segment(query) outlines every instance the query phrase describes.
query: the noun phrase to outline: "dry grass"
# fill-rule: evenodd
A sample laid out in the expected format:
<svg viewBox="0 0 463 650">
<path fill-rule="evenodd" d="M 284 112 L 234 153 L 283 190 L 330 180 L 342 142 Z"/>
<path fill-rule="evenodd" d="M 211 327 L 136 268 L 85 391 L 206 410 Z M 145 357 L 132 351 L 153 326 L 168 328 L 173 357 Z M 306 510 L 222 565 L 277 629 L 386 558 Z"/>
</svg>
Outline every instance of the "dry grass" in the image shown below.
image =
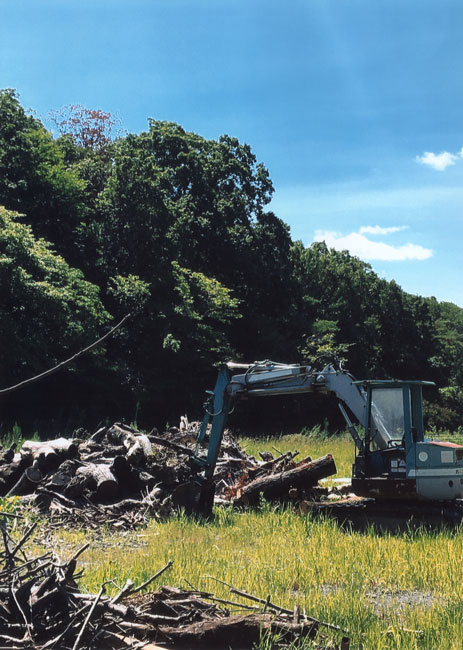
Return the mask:
<svg viewBox="0 0 463 650">
<path fill-rule="evenodd" d="M 388 535 L 344 533 L 331 521 L 313 521 L 289 511 L 277 511 L 265 506 L 260 512 L 235 513 L 221 509 L 212 523 L 199 523 L 183 518 L 164 523 L 154 523 L 143 533 L 124 538 L 106 537 L 106 545 L 94 545 L 84 558 L 87 568 L 82 584 L 95 592 L 103 581 L 113 578 L 121 586 L 128 577 L 137 583 L 146 579 L 171 558 L 174 562 L 173 569 L 161 579 L 171 584 L 210 590 L 223 597 L 229 595 L 226 588 L 208 577 L 212 576 L 265 598 L 270 593 L 274 601 L 291 608 L 298 603 L 309 614 L 347 628 L 353 640 L 365 648 L 461 649 L 463 585 L 461 579 L 462 535 L 446 533 L 432 534 L 423 532 L 394 536 Z M 81 533 L 61 533 L 61 542 L 75 547 L 85 539 Z M 403 629 L 423 630 L 424 638 Z"/>
<path fill-rule="evenodd" d="M 309 614 L 348 629 L 355 647 L 371 650 L 461 650 L 463 635 L 463 583 L 462 578 L 463 536 L 461 532 L 417 533 L 379 535 L 371 531 L 365 534 L 343 532 L 332 521 L 314 521 L 289 510 L 275 510 L 266 504 L 260 511 L 240 513 L 219 509 L 213 522 L 199 522 L 180 517 L 165 523 L 152 523 L 147 530 L 127 535 L 101 534 L 81 559 L 86 569 L 82 582 L 84 587 L 95 592 L 104 580 L 115 579 L 114 591 L 130 577 L 137 584 L 147 579 L 170 559 L 174 560 L 174 567 L 161 578 L 161 582 L 210 590 L 223 597 L 229 596 L 226 588 L 207 576 L 212 576 L 265 598 L 270 593 L 274 601 L 291 608 L 297 603 Z M 299 448 L 302 455 L 316 456 L 332 451 L 343 475 L 349 475 L 353 443 L 345 438 L 314 442 L 311 438 L 292 437 L 266 441 L 265 447 Z M 55 542 L 66 558 L 88 538 L 84 533 L 63 530 L 55 533 Z M 257 447 L 264 448 L 261 440 Z"/>
<path fill-rule="evenodd" d="M 298 450 L 299 454 L 296 461 L 309 456 L 314 459 L 329 453 L 334 457 L 336 464 L 338 477 L 351 477 L 355 449 L 353 441 L 348 433 L 344 433 L 327 437 L 318 434 L 320 430 L 316 429 L 305 434 L 297 434 L 267 438 L 241 438 L 240 443 L 247 453 L 258 458 L 258 452 L 266 450 L 275 454 Z"/>
</svg>

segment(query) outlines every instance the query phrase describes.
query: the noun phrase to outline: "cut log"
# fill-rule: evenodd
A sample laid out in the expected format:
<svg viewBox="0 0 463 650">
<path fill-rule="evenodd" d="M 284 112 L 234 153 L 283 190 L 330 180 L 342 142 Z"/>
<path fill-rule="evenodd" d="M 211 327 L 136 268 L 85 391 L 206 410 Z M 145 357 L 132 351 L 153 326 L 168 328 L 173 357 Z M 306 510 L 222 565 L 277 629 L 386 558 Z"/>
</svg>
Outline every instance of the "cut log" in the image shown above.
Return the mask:
<svg viewBox="0 0 463 650">
<path fill-rule="evenodd" d="M 298 465 L 296 468 L 260 477 L 243 487 L 238 493 L 238 498 L 247 505 L 258 504 L 261 493 L 265 499 L 270 500 L 274 498 L 285 496 L 288 492 L 290 488 L 307 488 L 313 486 L 321 479 L 335 474 L 337 470 L 333 459 L 331 455 L 327 455 L 310 462 L 304 462 Z"/>
<path fill-rule="evenodd" d="M 60 466 L 56 472 L 51 477 L 47 482 L 47 487 L 53 490 L 62 490 L 69 484 L 76 472 L 78 465 L 79 467 L 78 461 L 72 460 L 65 460 Z"/>
<path fill-rule="evenodd" d="M 120 488 L 125 492 L 137 492 L 142 488 L 138 477 L 138 473 L 131 465 L 125 456 L 118 455 L 114 458 L 110 467 L 119 484 Z"/>
<path fill-rule="evenodd" d="M 276 458 L 273 458 L 272 454 L 269 454 L 272 458 L 248 470 L 249 476 L 254 479 L 266 471 L 274 469 L 278 463 L 287 461 L 289 462 L 299 454 L 299 452 L 292 452 L 290 451 L 283 454 Z M 266 453 L 259 452 L 262 457 Z M 306 461 L 311 461 L 311 458 L 307 458 Z"/>
<path fill-rule="evenodd" d="M 121 423 L 115 423 L 107 430 L 106 435 L 106 442 L 109 442 L 113 444 L 126 444 L 127 439 L 132 437 L 137 434 L 129 427 Z"/>
<path fill-rule="evenodd" d="M 142 434 L 135 436 L 131 440 L 129 437 L 130 445 L 128 449 L 127 458 L 130 463 L 137 466 L 144 464 L 149 457 L 153 455 L 152 445 L 148 437 L 148 436 Z"/>
<path fill-rule="evenodd" d="M 95 497 L 97 501 L 105 501 L 116 497 L 119 488 L 117 480 L 108 465 L 102 464 L 90 464 L 78 469 L 76 475 L 80 473 L 89 477 L 89 484 L 91 488 L 95 484 Z"/>
<path fill-rule="evenodd" d="M 99 464 L 87 463 L 78 468 L 74 476 L 68 485 L 65 491 L 66 496 L 70 498 L 76 498 L 82 495 L 85 489 L 91 490 L 96 501 L 106 501 L 115 498 L 119 490 L 118 481 L 107 464 Z"/>
<path fill-rule="evenodd" d="M 25 469 L 23 473 L 13 487 L 8 491 L 7 496 L 21 496 L 33 493 L 43 478 L 42 473 L 34 462 L 34 465 Z"/>
<path fill-rule="evenodd" d="M 120 424 L 114 424 L 107 432 L 108 437 L 124 445 L 128 452 L 127 454 L 127 458 L 132 465 L 139 465 L 144 464 L 147 459 L 153 455 L 152 444 L 147 435 L 133 431 L 127 426 Z"/>
<path fill-rule="evenodd" d="M 77 452 L 77 445 L 71 440 L 64 438 L 57 439 L 43 442 L 37 441 L 27 441 L 22 445 L 21 452 L 22 455 L 32 455 L 33 460 L 38 460 L 40 469 L 46 472 L 57 467 L 64 458 L 72 458 L 76 456 Z"/>
<path fill-rule="evenodd" d="M 104 438 L 107 431 L 106 427 L 100 427 L 90 436 L 89 440 L 96 443 L 100 443 Z"/>
<path fill-rule="evenodd" d="M 0 465 L 5 464 L 11 463 L 13 461 L 15 454 L 16 446 L 17 446 L 15 442 L 13 442 L 11 446 L 6 450 L 2 450 L 0 454 Z"/>
<path fill-rule="evenodd" d="M 256 647 L 261 640 L 263 633 L 276 634 L 288 641 L 292 639 L 300 639 L 304 637 L 314 638 L 318 628 L 317 624 L 313 622 L 303 622 L 298 624 L 275 621 L 273 616 L 269 614 L 252 614 L 241 616 L 235 616 L 219 619 L 198 621 L 189 625 L 184 625 L 177 627 L 162 627 L 159 635 L 155 640 L 160 641 L 166 638 L 176 647 L 210 649 L 250 649 Z"/>
<path fill-rule="evenodd" d="M 22 475 L 25 469 L 31 465 L 33 461 L 31 455 L 27 455 L 22 456 L 16 453 L 13 461 L 0 467 L 0 495 L 5 496 L 8 491 L 12 488 Z"/>
<path fill-rule="evenodd" d="M 21 453 L 28 450 L 36 457 L 43 449 L 51 448 L 57 453 L 68 456 L 71 456 L 77 450 L 74 441 L 71 439 L 67 439 L 62 437 L 57 439 L 46 441 L 28 441 L 24 442 L 21 448 Z"/>
</svg>

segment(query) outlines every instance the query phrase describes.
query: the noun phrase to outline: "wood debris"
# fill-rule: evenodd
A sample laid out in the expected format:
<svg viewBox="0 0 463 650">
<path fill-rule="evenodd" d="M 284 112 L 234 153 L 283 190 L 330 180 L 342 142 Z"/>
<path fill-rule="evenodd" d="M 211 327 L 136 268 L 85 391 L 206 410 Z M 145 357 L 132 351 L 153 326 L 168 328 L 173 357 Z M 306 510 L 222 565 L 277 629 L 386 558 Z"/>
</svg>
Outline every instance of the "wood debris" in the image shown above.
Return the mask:
<svg viewBox="0 0 463 650">
<path fill-rule="evenodd" d="M 61 438 L 44 442 L 26 441 L 18 451 L 14 446 L 0 452 L 0 496 L 21 496 L 22 502 L 49 516 L 50 526 L 75 525 L 96 529 L 103 525 L 128 530 L 147 524 L 150 518 L 163 519 L 182 508 L 189 509 L 188 502 L 191 498 L 194 473 L 190 461 L 195 452 L 199 423 L 190 423 L 182 417 L 181 429 L 172 428 L 161 437 L 156 431 L 146 434 L 120 423 L 100 428 L 92 434 L 71 439 Z M 297 462 L 298 452 L 289 452 L 274 458 L 268 451 L 258 460 L 244 451 L 227 431 L 222 443 L 214 477 L 216 504 L 232 504 L 236 506 L 257 505 L 262 496 L 267 500 L 281 502 L 300 502 L 313 499 L 319 489 L 315 487 L 318 480 L 337 472 L 331 455 L 312 461 L 309 457 Z"/>
<path fill-rule="evenodd" d="M 114 585 L 114 581 L 106 581 L 95 595 L 79 590 L 76 571 L 78 557 L 89 545 L 83 547 L 64 563 L 53 550 L 34 558 L 29 558 L 23 549 L 35 530 L 35 525 L 27 526 L 17 541 L 11 537 L 4 519 L 2 527 L 4 546 L 0 556 L 0 650 L 122 650 L 140 648 L 147 650 L 174 650 L 178 648 L 194 650 L 215 649 L 250 650 L 267 635 L 273 640 L 264 647 L 284 648 L 303 638 L 311 642 L 311 648 L 321 648 L 319 643 L 323 640 L 323 648 L 348 650 L 348 638 L 343 639 L 340 646 L 328 645 L 319 635 L 319 628 L 338 628 L 301 614 L 298 609 L 293 612 L 277 606 L 269 598 L 265 601 L 240 590 L 230 589 L 235 594 L 253 602 L 253 606 L 215 598 L 211 593 L 165 586 L 154 592 L 142 593 L 170 568 L 172 561 L 137 588 L 130 580 L 113 595 L 107 594 L 109 584 Z M 247 613 L 239 615 L 232 613 L 230 605 Z"/>
</svg>

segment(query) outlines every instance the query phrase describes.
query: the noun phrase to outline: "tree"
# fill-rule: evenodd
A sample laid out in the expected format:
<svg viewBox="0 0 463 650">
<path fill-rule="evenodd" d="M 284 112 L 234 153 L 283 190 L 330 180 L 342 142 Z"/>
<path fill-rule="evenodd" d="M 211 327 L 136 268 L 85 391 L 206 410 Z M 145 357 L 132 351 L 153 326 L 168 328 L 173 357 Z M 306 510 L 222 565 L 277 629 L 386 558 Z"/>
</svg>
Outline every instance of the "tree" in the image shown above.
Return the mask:
<svg viewBox="0 0 463 650">
<path fill-rule="evenodd" d="M 110 320 L 110 315 L 104 308 L 99 298 L 99 289 L 85 280 L 82 272 L 69 266 L 64 259 L 57 255 L 46 241 L 35 238 L 30 227 L 20 222 L 22 216 L 0 207 L 0 341 L 0 386 L 7 387 L 53 366 L 71 353 L 76 352 L 100 336 L 102 326 Z M 54 386 L 55 394 L 52 399 L 58 403 L 66 384 L 62 372 L 58 379 L 48 380 L 45 387 L 38 384 L 29 395 L 35 401 L 46 402 L 50 410 L 50 386 Z M 25 397 L 17 393 L 10 401 L 15 405 Z M 81 367 L 91 367 L 94 361 L 87 359 Z M 69 378 L 76 371 L 70 370 L 67 374 Z M 60 409 L 55 404 L 55 413 Z"/>
<path fill-rule="evenodd" d="M 329 334 L 333 347 L 347 344 L 349 365 L 357 375 L 366 377 L 433 378 L 430 361 L 434 348 L 434 319 L 427 300 L 406 293 L 394 281 L 388 282 L 378 277 L 369 265 L 352 256 L 346 251 L 329 250 L 324 243 L 316 243 L 306 249 L 296 246 L 295 263 L 301 287 L 301 319 L 306 323 L 309 339 L 320 334 L 320 323 L 326 325 L 324 335 Z M 331 329 L 326 329 L 327 323 L 332 323 Z"/>
<path fill-rule="evenodd" d="M 75 243 L 75 232 L 84 212 L 84 199 L 85 183 L 73 170 L 66 167 L 63 151 L 38 119 L 26 114 L 13 90 L 0 90 L 0 203 L 9 209 L 18 211 L 26 215 L 25 219 L 32 227 L 36 235 L 54 242 L 57 249 L 70 260 L 78 262 L 78 253 Z"/>
<path fill-rule="evenodd" d="M 308 344 L 327 346 L 328 338 L 335 349 L 349 350 L 348 357 L 350 366 L 360 375 L 366 376 L 377 369 L 379 364 L 377 342 L 379 327 L 379 312 L 378 303 L 381 290 L 381 282 L 377 275 L 372 272 L 371 266 L 350 255 L 346 250 L 342 252 L 331 250 L 323 243 L 316 243 L 305 249 L 299 244 L 294 247 L 293 254 L 295 268 L 300 288 L 298 302 L 299 318 L 305 329 L 300 334 Z"/>
<path fill-rule="evenodd" d="M 97 152 L 103 156 L 108 150 L 112 141 L 117 133 L 117 126 L 121 122 L 109 112 L 105 112 L 100 109 L 90 109 L 78 104 L 63 106 L 60 110 L 50 112 L 50 117 L 58 129 L 61 136 L 69 136 L 77 146 Z"/>
<path fill-rule="evenodd" d="M 136 378 L 131 374 L 131 382 L 144 391 L 153 366 L 162 371 L 166 386 L 176 374 L 172 367 L 172 354 L 180 337 L 184 342 L 187 331 L 191 346 L 182 345 L 182 354 L 177 355 L 176 364 L 187 358 L 192 362 L 190 350 L 195 350 L 200 371 L 219 359 L 223 351 L 247 340 L 239 326 L 233 327 L 239 307 L 234 307 L 234 316 L 229 323 L 216 318 L 200 319 L 184 308 L 180 319 L 178 299 L 185 281 L 204 309 L 206 303 L 200 297 L 199 286 L 206 287 L 220 287 L 241 305 L 246 304 L 248 326 L 257 316 L 246 332 L 250 344 L 260 339 L 259 329 L 266 330 L 265 338 L 276 340 L 274 324 L 281 319 L 282 312 L 272 319 L 266 317 L 270 310 L 274 315 L 278 310 L 265 298 L 280 287 L 279 295 L 288 295 L 282 284 L 290 274 L 289 248 L 291 243 L 287 226 L 263 208 L 271 198 L 272 186 L 265 168 L 257 162 L 250 148 L 227 135 L 214 142 L 185 131 L 179 125 L 151 120 L 149 131 L 121 139 L 114 144 L 111 171 L 104 188 L 96 196 L 91 216 L 82 223 L 81 231 L 87 275 L 103 287 L 119 274 L 133 274 L 149 284 L 151 298 L 147 301 L 144 313 L 145 325 L 132 337 L 133 345 L 144 354 L 137 362 Z M 225 343 L 232 330 L 236 333 Z M 112 311 L 118 308 L 108 301 Z M 278 269 L 276 255 L 281 262 Z M 138 357 L 134 349 L 132 358 Z"/>
<path fill-rule="evenodd" d="M 434 354 L 431 358 L 431 362 L 438 374 L 438 379 L 439 383 L 446 383 L 451 386 L 458 386 L 463 387 L 463 310 L 454 304 L 446 302 L 439 303 L 434 299 L 430 299 L 430 308 L 435 312 L 434 327 Z"/>
</svg>

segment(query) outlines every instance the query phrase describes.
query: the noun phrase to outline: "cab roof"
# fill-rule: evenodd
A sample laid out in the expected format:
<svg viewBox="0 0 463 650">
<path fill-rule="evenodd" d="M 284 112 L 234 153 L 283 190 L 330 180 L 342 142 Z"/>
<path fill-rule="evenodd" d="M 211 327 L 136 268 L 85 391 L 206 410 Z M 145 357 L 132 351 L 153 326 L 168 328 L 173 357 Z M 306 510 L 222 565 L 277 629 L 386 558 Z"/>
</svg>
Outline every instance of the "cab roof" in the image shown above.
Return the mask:
<svg viewBox="0 0 463 650">
<path fill-rule="evenodd" d="M 435 382 L 430 381 L 414 380 L 400 380 L 392 379 L 378 380 L 366 380 L 354 381 L 353 383 L 357 385 L 361 385 L 367 388 L 399 388 L 407 386 L 436 386 Z"/>
</svg>

